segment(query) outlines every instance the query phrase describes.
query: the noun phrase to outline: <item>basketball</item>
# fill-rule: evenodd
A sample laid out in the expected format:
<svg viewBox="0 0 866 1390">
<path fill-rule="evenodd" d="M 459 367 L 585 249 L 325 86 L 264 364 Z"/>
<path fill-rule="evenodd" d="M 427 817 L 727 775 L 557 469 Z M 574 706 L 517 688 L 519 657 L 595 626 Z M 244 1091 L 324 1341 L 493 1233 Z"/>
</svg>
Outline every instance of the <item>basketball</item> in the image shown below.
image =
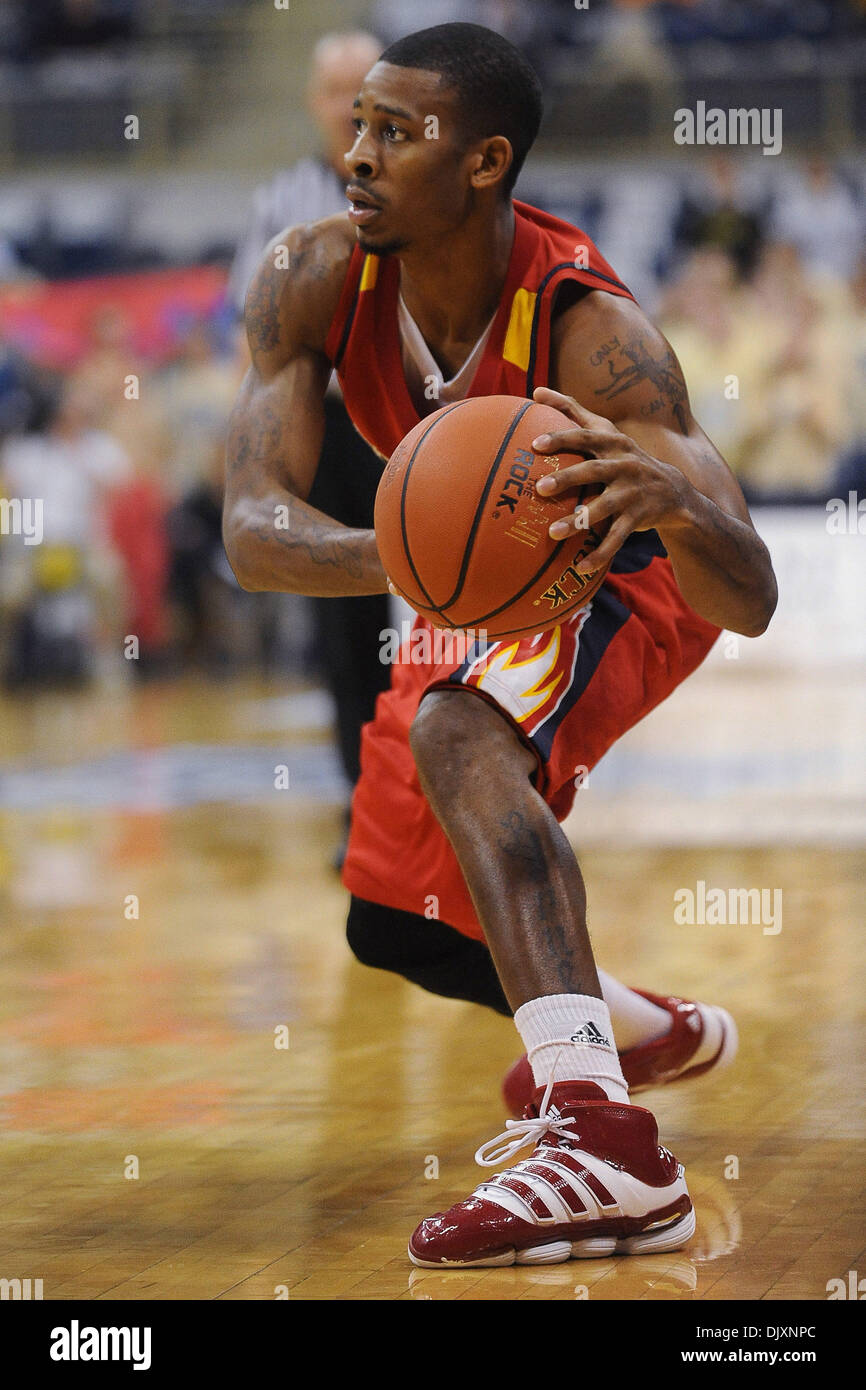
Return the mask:
<svg viewBox="0 0 866 1390">
<path fill-rule="evenodd" d="M 586 604 L 602 583 L 607 569 L 579 574 L 575 565 L 597 547 L 608 528 L 608 520 L 558 541 L 550 537 L 548 527 L 599 493 L 597 484 L 569 490 L 550 498 L 538 495 L 535 485 L 543 475 L 579 461 L 580 455 L 544 455 L 533 452 L 531 440 L 575 425 L 559 410 L 511 395 L 474 397 L 446 405 L 420 422 L 402 440 L 388 462 L 376 494 L 374 524 L 381 561 L 392 584 L 416 611 L 438 627 L 483 630 L 490 639 L 532 633 L 556 626 Z"/>
</svg>

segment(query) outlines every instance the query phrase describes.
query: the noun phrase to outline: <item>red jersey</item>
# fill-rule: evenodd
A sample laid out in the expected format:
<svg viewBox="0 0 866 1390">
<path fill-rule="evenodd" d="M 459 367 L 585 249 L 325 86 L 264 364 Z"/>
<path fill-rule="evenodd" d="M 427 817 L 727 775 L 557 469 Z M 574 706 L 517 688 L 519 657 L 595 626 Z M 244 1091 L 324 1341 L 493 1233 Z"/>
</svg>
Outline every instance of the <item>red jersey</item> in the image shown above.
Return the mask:
<svg viewBox="0 0 866 1390">
<path fill-rule="evenodd" d="M 474 645 L 464 660 L 415 662 L 408 644 L 392 674 L 391 688 L 377 698 L 375 719 L 362 730 L 361 775 L 353 797 L 351 834 L 343 874 L 344 885 L 357 897 L 445 922 L 481 940 L 484 934 L 453 850 L 422 791 L 409 744 L 409 730 L 421 699 L 430 690 L 460 687 L 493 704 L 537 757 L 534 784 L 560 822 L 569 813 L 579 782 L 616 740 L 661 701 L 701 662 L 720 631 L 693 612 L 685 602 L 656 531 L 632 533 L 615 557 L 604 583 L 587 606 L 547 633 Z M 515 238 L 499 308 L 467 395 L 507 394 L 531 398 L 534 387 L 549 381 L 551 315 L 557 288 L 566 280 L 626 298 L 633 298 L 582 231 L 527 205 L 515 202 Z M 356 246 L 327 342 L 327 353 L 338 372 L 349 414 L 360 433 L 386 459 L 419 420 L 404 374 L 398 320 L 399 260 L 365 253 Z M 418 616 L 412 632 L 423 637 L 428 621 Z"/>
<path fill-rule="evenodd" d="M 536 385 L 548 385 L 551 314 L 557 289 L 567 280 L 627 298 L 633 298 L 587 236 L 575 226 L 515 200 L 515 234 L 505 284 L 484 353 L 466 394 L 531 396 Z M 338 306 L 326 342 L 326 353 L 338 373 L 347 409 L 359 433 L 386 459 L 421 418 L 412 402 L 403 370 L 397 311 L 401 267 L 396 256 L 380 257 L 355 246 Z"/>
</svg>

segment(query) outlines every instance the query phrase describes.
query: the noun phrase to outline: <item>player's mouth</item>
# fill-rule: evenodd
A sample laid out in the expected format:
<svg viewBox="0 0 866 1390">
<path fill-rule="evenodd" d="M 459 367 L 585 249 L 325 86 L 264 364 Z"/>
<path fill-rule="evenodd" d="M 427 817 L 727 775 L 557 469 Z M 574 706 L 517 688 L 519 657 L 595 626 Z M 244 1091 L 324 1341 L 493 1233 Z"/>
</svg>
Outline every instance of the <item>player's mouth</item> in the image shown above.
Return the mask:
<svg viewBox="0 0 866 1390">
<path fill-rule="evenodd" d="M 381 207 L 362 190 L 355 186 L 349 186 L 346 191 L 346 195 L 351 205 L 348 213 L 350 221 L 357 225 L 365 225 L 374 219 L 382 211 Z"/>
</svg>

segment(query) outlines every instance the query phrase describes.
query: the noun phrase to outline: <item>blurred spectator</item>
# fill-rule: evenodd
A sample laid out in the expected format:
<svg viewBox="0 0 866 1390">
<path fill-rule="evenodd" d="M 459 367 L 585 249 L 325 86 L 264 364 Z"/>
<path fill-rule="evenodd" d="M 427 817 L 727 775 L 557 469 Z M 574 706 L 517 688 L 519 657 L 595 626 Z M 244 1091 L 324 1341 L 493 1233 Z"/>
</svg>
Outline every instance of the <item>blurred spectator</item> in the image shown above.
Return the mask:
<svg viewBox="0 0 866 1390">
<path fill-rule="evenodd" d="M 539 19 L 545 29 L 551 24 L 556 7 L 547 0 L 528 5 L 521 0 L 426 0 L 422 19 L 415 0 L 377 0 L 373 13 L 373 24 L 388 44 L 418 29 L 453 22 L 471 22 L 494 30 L 522 49 L 531 46 L 539 28 Z"/>
<path fill-rule="evenodd" d="M 163 421 L 170 460 L 171 488 L 176 497 L 195 485 L 209 473 L 213 438 L 218 434 L 224 438 L 230 413 L 249 360 L 244 334 L 237 333 L 233 357 L 217 354 L 210 326 L 204 320 L 190 324 L 182 339 L 176 357 L 152 377 L 148 392 Z"/>
<path fill-rule="evenodd" d="M 98 48 L 110 43 L 131 38 L 134 34 L 137 0 L 19 0 L 19 31 L 22 56 L 36 58 L 71 48 Z"/>
<path fill-rule="evenodd" d="M 0 447 L 8 436 L 43 427 L 57 392 L 57 384 L 52 374 L 32 363 L 3 338 L 0 331 Z"/>
<path fill-rule="evenodd" d="M 222 571 L 224 556 L 221 531 L 223 492 L 222 439 L 209 439 L 210 467 L 169 513 L 167 525 L 170 554 L 170 595 L 177 612 L 179 653 L 184 665 L 192 664 L 209 668 L 226 663 L 230 655 L 219 629 L 218 615 L 225 608 L 227 599 L 222 593 L 226 586 Z"/>
<path fill-rule="evenodd" d="M 169 558 L 166 524 L 169 502 L 167 493 L 158 476 L 139 473 L 114 489 L 107 503 L 107 530 L 122 564 L 126 593 L 124 609 L 124 636 L 133 635 L 138 639 L 138 655 L 129 667 L 137 678 L 144 679 L 166 670 L 170 634 L 167 594 Z"/>
<path fill-rule="evenodd" d="M 0 476 L 5 496 L 40 505 L 43 535 L 37 544 L 27 544 L 23 534 L 2 538 L 2 601 L 10 617 L 10 637 L 4 676 L 9 686 L 84 681 L 91 671 L 99 598 L 114 577 L 105 525 L 105 510 L 109 492 L 129 478 L 129 461 L 113 437 L 92 427 L 98 403 L 82 386 L 67 386 L 44 433 L 9 438 L 0 454 Z"/>
<path fill-rule="evenodd" d="M 130 668 L 139 676 L 150 673 L 167 638 L 167 622 L 159 585 L 164 587 L 167 556 L 162 554 L 161 568 L 156 559 L 162 541 L 156 535 L 170 503 L 169 490 L 180 490 L 172 478 L 169 434 L 152 375 L 133 347 L 131 325 L 123 310 L 109 301 L 91 317 L 89 349 L 70 376 L 70 383 L 88 393 L 94 403 L 95 422 L 112 436 L 125 452 L 133 476 L 112 501 L 110 530 L 125 570 L 129 602 L 126 620 L 127 630 L 140 638 L 141 660 Z M 127 396 L 127 382 L 138 383 L 134 395 Z"/>
<path fill-rule="evenodd" d="M 754 281 L 755 300 L 773 331 L 766 347 L 758 388 L 744 400 L 745 431 L 739 454 L 738 476 L 750 501 L 805 501 L 825 498 L 846 441 L 851 439 L 852 423 L 846 384 L 849 374 L 844 336 L 838 333 L 795 247 L 782 244 L 767 247 Z"/>
<path fill-rule="evenodd" d="M 764 249 L 753 283 L 738 287 L 733 259 L 718 249 L 695 252 L 665 299 L 660 320 L 683 366 L 695 415 L 733 468 L 750 501 L 786 502 L 823 498 L 853 428 L 847 334 L 838 314 L 829 313 L 795 247 L 771 243 Z"/>
<path fill-rule="evenodd" d="M 794 174 L 791 186 L 779 197 L 771 228 L 774 238 L 796 247 L 809 270 L 818 275 L 834 276 L 845 281 L 851 277 L 863 248 L 866 220 L 852 192 L 823 157 L 816 156 L 809 160 L 802 173 Z"/>
<path fill-rule="evenodd" d="M 737 164 L 729 153 L 717 153 L 708 160 L 702 182 L 685 193 L 675 221 L 674 236 L 677 245 L 692 248 L 714 246 L 727 253 L 733 260 L 741 277 L 746 278 L 753 270 L 762 241 L 769 208 L 769 198 L 765 195 L 760 206 L 750 206 L 741 188 L 741 176 Z"/>
<path fill-rule="evenodd" d="M 846 378 L 846 397 L 851 423 L 850 442 L 840 459 L 836 476 L 831 486 L 832 494 L 844 497 L 852 490 L 861 499 L 866 498 L 866 253 L 861 258 L 851 282 L 847 316 L 839 321 L 837 330 L 844 342 L 844 355 L 849 368 Z"/>
<path fill-rule="evenodd" d="M 768 351 L 772 351 L 776 332 L 773 322 L 760 317 L 752 296 L 738 289 L 736 265 L 730 255 L 719 248 L 706 248 L 694 252 L 664 298 L 658 320 L 679 357 L 688 386 L 693 413 L 736 472 L 745 429 L 745 401 L 759 390 L 763 362 Z"/>
<path fill-rule="evenodd" d="M 89 345 L 84 355 L 74 370 L 73 376 L 95 399 L 101 423 L 112 413 L 123 394 L 125 379 L 131 374 L 142 375 L 142 366 L 132 346 L 130 324 L 122 309 L 110 303 L 105 303 L 92 315 L 89 325 Z"/>
<path fill-rule="evenodd" d="M 208 434 L 207 465 L 199 479 L 168 514 L 167 529 L 170 558 L 169 593 L 174 606 L 178 655 L 184 667 L 194 666 L 212 675 L 227 675 L 251 664 L 271 675 L 276 668 L 279 649 L 278 630 L 282 596 L 274 593 L 250 594 L 240 589 L 228 563 L 222 540 L 225 438 L 223 429 Z"/>
<path fill-rule="evenodd" d="M 852 423 L 854 437 L 862 447 L 866 446 L 866 252 L 863 253 L 851 281 L 849 306 L 850 318 L 850 342 L 852 368 L 850 392 Z"/>
<path fill-rule="evenodd" d="M 11 241 L 0 232 L 0 284 L 10 283 L 29 276 L 30 272 L 21 260 Z"/>
<path fill-rule="evenodd" d="M 601 40 L 593 54 L 590 71 L 606 81 L 626 79 L 664 80 L 672 77 L 674 69 L 664 41 L 664 33 L 653 0 L 611 0 L 604 10 L 604 22 Z"/>
</svg>

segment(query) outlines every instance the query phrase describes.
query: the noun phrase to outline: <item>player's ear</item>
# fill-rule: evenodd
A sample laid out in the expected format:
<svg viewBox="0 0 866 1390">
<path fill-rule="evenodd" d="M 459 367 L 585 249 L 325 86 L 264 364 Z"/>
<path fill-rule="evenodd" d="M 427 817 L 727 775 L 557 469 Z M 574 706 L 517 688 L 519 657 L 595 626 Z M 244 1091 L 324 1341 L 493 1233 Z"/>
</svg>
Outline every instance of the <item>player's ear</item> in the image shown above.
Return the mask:
<svg viewBox="0 0 866 1390">
<path fill-rule="evenodd" d="M 486 188 L 502 181 L 513 160 L 513 151 L 509 140 L 503 136 L 494 136 L 484 141 L 477 151 L 473 161 L 471 179 L 473 186 L 477 188 Z"/>
</svg>

